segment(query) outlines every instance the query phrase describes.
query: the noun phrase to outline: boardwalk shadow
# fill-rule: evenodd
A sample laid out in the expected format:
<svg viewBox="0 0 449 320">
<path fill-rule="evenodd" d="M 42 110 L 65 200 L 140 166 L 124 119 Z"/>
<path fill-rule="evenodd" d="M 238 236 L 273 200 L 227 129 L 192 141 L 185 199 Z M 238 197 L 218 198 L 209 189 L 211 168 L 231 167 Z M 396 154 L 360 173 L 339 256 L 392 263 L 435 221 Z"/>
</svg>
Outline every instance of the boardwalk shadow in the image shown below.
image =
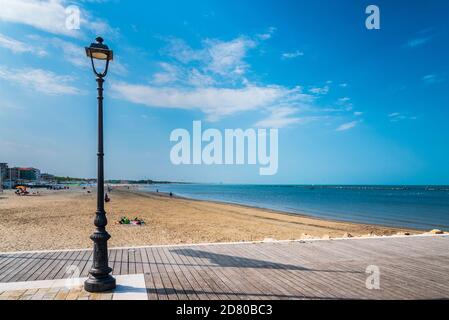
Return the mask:
<svg viewBox="0 0 449 320">
<path fill-rule="evenodd" d="M 138 287 L 133 287 L 131 286 L 118 284 L 113 292 L 117 294 L 118 293 L 143 293 L 147 292 L 147 290 L 146 288 Z"/>
<path fill-rule="evenodd" d="M 276 263 L 269 261 L 255 259 L 231 255 L 222 254 L 214 253 L 206 251 L 190 249 L 186 249 L 180 250 L 176 249 L 170 251 L 179 255 L 189 256 L 194 258 L 207 259 L 213 264 L 223 267 L 255 268 L 268 269 L 266 268 L 273 269 L 300 270 L 307 270 L 306 268 L 299 266 L 288 264 L 284 264 Z"/>
<path fill-rule="evenodd" d="M 187 249 L 175 249 L 169 251 L 171 252 L 180 255 L 209 260 L 211 264 L 223 267 L 248 268 L 265 269 L 285 270 L 304 271 L 334 272 L 349 273 L 362 273 L 355 271 L 323 270 L 311 269 L 296 265 L 279 263 L 263 260 L 232 255 L 220 254 L 201 250 Z"/>
</svg>

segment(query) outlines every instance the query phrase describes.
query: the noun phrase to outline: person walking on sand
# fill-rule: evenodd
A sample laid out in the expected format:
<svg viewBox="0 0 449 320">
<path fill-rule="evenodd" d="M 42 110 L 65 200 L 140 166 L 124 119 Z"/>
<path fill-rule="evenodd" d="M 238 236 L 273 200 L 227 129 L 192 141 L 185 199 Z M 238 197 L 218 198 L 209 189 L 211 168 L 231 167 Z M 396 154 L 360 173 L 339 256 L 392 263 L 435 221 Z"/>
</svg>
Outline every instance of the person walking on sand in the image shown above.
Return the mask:
<svg viewBox="0 0 449 320">
<path fill-rule="evenodd" d="M 105 195 L 105 201 L 106 203 L 110 202 L 110 199 L 107 193 Z"/>
</svg>

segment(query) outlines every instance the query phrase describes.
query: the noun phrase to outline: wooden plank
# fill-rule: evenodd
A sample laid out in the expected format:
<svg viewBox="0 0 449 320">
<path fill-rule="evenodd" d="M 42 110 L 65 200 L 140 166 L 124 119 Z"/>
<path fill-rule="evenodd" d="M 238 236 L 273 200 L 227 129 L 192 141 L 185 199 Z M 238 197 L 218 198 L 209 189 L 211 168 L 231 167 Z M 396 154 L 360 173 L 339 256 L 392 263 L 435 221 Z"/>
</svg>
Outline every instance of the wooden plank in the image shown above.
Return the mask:
<svg viewBox="0 0 449 320">
<path fill-rule="evenodd" d="M 17 282 L 21 277 L 22 276 L 28 273 L 29 271 L 37 261 L 36 259 L 39 255 L 39 253 L 35 253 L 33 254 L 27 254 L 27 262 L 22 264 L 21 268 L 17 269 L 15 273 L 4 279 L 3 280 L 2 282 Z"/>
<path fill-rule="evenodd" d="M 218 264 L 222 266 L 227 270 L 235 270 L 237 274 L 233 277 L 242 277 L 239 281 L 242 287 L 241 291 L 245 296 L 246 299 L 264 299 L 269 297 L 274 298 L 271 294 L 273 290 L 279 294 L 287 295 L 288 293 L 283 286 L 280 286 L 270 279 L 271 273 L 268 277 L 267 271 L 269 273 L 271 271 L 264 269 L 262 273 L 259 266 L 249 259 L 243 256 L 242 247 L 238 245 L 236 246 L 226 246 L 224 251 L 217 252 L 213 252 L 215 255 L 213 259 Z M 215 248 L 211 247 L 212 251 Z"/>
<path fill-rule="evenodd" d="M 358 250 L 363 250 L 365 254 L 370 254 L 371 256 L 369 264 L 378 265 L 381 272 L 388 270 L 389 273 L 395 277 L 391 281 L 397 283 L 397 295 L 408 293 L 404 298 L 412 296 L 423 287 L 432 286 L 434 291 L 446 292 L 447 288 L 444 284 L 439 281 L 435 281 L 427 284 L 425 279 L 428 274 L 433 274 L 438 273 L 443 277 L 447 272 L 440 273 L 433 268 L 429 268 L 425 266 L 428 259 L 427 257 L 421 257 L 418 261 L 414 260 L 408 263 L 406 262 L 410 260 L 409 255 L 417 256 L 406 248 L 401 250 L 393 246 L 389 246 L 390 252 L 384 251 L 378 258 L 377 255 L 378 251 L 377 247 L 371 247 L 372 243 L 367 243 L 362 247 L 358 248 Z M 389 268 L 388 266 L 391 262 L 395 265 L 393 268 Z M 415 277 L 412 271 L 417 271 L 418 273 Z M 398 260 L 402 262 L 398 263 L 397 264 L 398 257 L 402 257 Z M 390 258 L 394 256 L 394 261 Z M 408 281 L 402 280 L 404 279 L 408 279 Z M 442 264 L 443 267 L 446 264 Z"/>
<path fill-rule="evenodd" d="M 281 281 L 286 283 L 293 288 L 297 288 L 297 292 L 303 292 L 303 298 L 316 298 L 335 299 L 342 298 L 341 293 L 334 293 L 332 289 L 338 284 L 340 288 L 340 291 L 346 287 L 345 282 L 335 283 L 337 278 L 334 274 L 330 275 L 330 273 L 339 272 L 338 270 L 329 270 L 327 268 L 324 270 L 318 270 L 306 267 L 301 263 L 292 260 L 292 257 L 283 256 L 282 251 L 282 246 L 285 244 L 275 244 L 275 246 L 268 247 L 264 247 L 256 245 L 252 250 L 259 257 L 269 259 L 276 255 L 275 260 L 281 261 L 285 260 L 289 264 L 275 263 L 270 263 L 270 266 L 275 269 L 282 279 Z M 331 267 L 335 269 L 335 264 Z M 315 254 L 319 254 L 319 252 L 315 252 Z"/>
<path fill-rule="evenodd" d="M 241 294 L 242 287 L 240 290 L 235 288 L 235 283 L 242 283 L 244 279 L 243 278 L 238 281 L 234 281 L 229 280 L 230 278 L 229 272 L 225 272 L 225 269 L 221 267 L 218 263 L 210 263 L 206 265 L 206 269 L 212 274 L 212 278 L 215 282 L 219 289 L 219 297 L 225 300 L 230 299 L 243 298 Z M 207 247 L 202 247 L 201 250 L 198 250 L 198 257 L 207 260 L 209 257 L 210 252 L 207 249 Z M 234 272 L 236 268 L 231 268 L 231 274 L 234 273 L 233 276 L 237 279 L 240 273 Z M 259 298 L 256 294 L 255 299 Z M 249 297 L 246 295 L 246 299 Z"/>
<path fill-rule="evenodd" d="M 55 254 L 48 258 L 49 262 L 46 268 L 41 270 L 39 275 L 34 279 L 37 280 L 43 280 L 47 279 L 47 275 L 54 269 L 58 267 L 60 261 L 57 258 L 63 254 L 60 252 L 56 252 Z"/>
<path fill-rule="evenodd" d="M 200 285 L 203 292 L 209 299 L 216 300 L 220 299 L 215 288 L 217 288 L 217 284 L 213 281 L 212 277 L 207 274 L 204 269 L 204 263 L 197 258 L 189 254 L 187 250 L 192 250 L 192 248 L 179 248 L 181 255 L 184 255 L 187 261 L 192 264 L 192 268 L 193 274 L 195 278 Z"/>
<path fill-rule="evenodd" d="M 166 267 L 163 261 L 163 259 L 161 255 L 161 249 L 160 247 L 156 247 L 154 251 L 154 255 L 156 259 L 156 264 L 161 277 L 164 288 L 167 295 L 168 300 L 175 300 L 179 299 L 178 295 L 182 294 L 178 292 L 177 292 L 174 286 L 171 278 L 167 272 Z"/>
<path fill-rule="evenodd" d="M 180 281 L 178 276 L 175 271 L 170 260 L 168 259 L 167 255 L 166 248 L 159 248 L 158 252 L 162 263 L 165 268 L 166 273 L 170 279 L 171 285 L 172 283 L 172 288 L 176 294 L 178 299 L 183 300 L 187 300 L 189 296 L 185 293 L 184 288 Z"/>
<path fill-rule="evenodd" d="M 365 245 L 369 242 L 365 242 L 364 246 L 356 249 L 346 243 L 344 245 L 347 249 L 358 254 L 355 255 L 356 259 L 362 263 L 361 269 L 364 269 L 370 264 L 378 265 L 381 269 L 381 274 L 387 275 L 382 271 L 385 271 L 383 267 L 384 264 L 397 259 L 401 255 L 397 254 L 393 254 L 392 252 L 384 252 L 379 255 L 378 252 L 377 247 L 372 247 L 370 248 Z M 391 283 L 387 283 L 383 282 L 389 286 L 394 289 L 394 297 L 400 297 L 407 298 L 407 293 L 406 295 L 408 289 L 404 289 L 401 284 L 394 284 L 399 279 L 392 279 Z M 401 258 L 400 261 L 402 261 L 409 258 Z M 394 260 L 391 259 L 392 255 L 395 257 Z M 424 269 L 422 275 L 426 274 Z M 406 256 L 407 254 L 402 253 L 403 256 Z M 416 279 L 418 284 L 420 279 Z M 396 271 L 390 270 L 390 273 Z M 359 251 L 365 249 L 365 251 Z"/>
<path fill-rule="evenodd" d="M 147 267 L 151 270 L 147 274 L 151 275 L 151 278 L 148 279 L 153 287 L 149 287 L 147 291 L 150 296 L 155 296 L 156 300 L 166 300 L 168 299 L 164 288 L 163 287 L 162 280 L 158 272 L 157 267 L 155 262 L 155 258 L 151 249 L 145 249 L 146 259 L 148 262 Z"/>
<path fill-rule="evenodd" d="M 114 266 L 114 273 L 115 275 L 119 275 L 121 274 L 122 256 L 123 253 L 121 252 L 124 250 L 118 249 L 116 250 L 116 254 Z"/>
<path fill-rule="evenodd" d="M 358 267 L 358 269 L 348 268 L 346 263 L 340 259 L 334 259 L 335 261 L 331 263 L 327 261 L 319 264 L 315 262 L 311 263 L 310 261 L 306 262 L 310 269 L 316 269 L 320 274 L 312 278 L 313 282 L 312 285 L 319 281 L 327 290 L 331 289 L 333 295 L 339 298 L 349 298 L 364 297 L 367 293 L 365 286 L 365 282 L 367 275 L 363 274 L 367 265 Z M 303 263 L 304 263 L 310 255 L 328 257 L 333 254 L 339 256 L 344 255 L 339 253 L 337 246 L 326 246 L 326 248 L 309 248 L 314 251 L 308 251 L 304 245 L 302 251 L 288 257 L 294 262 L 298 259 Z M 311 276 L 308 271 L 306 281 Z M 370 293 L 370 298 L 372 295 L 372 290 Z M 336 277 L 334 273 L 338 273 Z M 338 291 L 334 289 L 338 287 Z"/>
<path fill-rule="evenodd" d="M 158 300 L 158 297 L 156 291 L 157 289 L 154 281 L 153 274 L 149 271 L 151 271 L 148 257 L 147 252 L 144 248 L 140 248 L 139 251 L 142 259 L 143 265 L 144 277 L 147 290 L 148 299 L 151 300 Z"/>
<path fill-rule="evenodd" d="M 66 262 L 67 264 L 66 256 L 65 252 L 61 252 L 59 256 L 57 258 L 58 262 L 56 266 L 48 273 L 46 279 L 55 279 L 59 272 L 64 268 L 66 268 Z"/>
<path fill-rule="evenodd" d="M 92 252 L 92 250 L 84 250 L 86 251 L 81 251 L 79 255 L 77 256 L 75 262 L 74 260 L 74 264 L 77 268 L 77 271 L 80 277 L 84 269 L 84 268 L 88 261 L 88 258 Z"/>
<path fill-rule="evenodd" d="M 143 266 L 141 254 L 141 250 L 136 248 L 135 255 L 136 273 L 138 274 L 142 274 L 143 272 Z"/>
<path fill-rule="evenodd" d="M 4 266 L 0 272 L 0 282 L 9 282 L 9 279 L 13 278 L 16 274 L 22 272 L 22 270 L 26 269 L 30 262 L 32 254 L 25 254 L 21 255 L 11 255 L 9 262 L 6 264 Z M 16 264 L 19 262 L 19 265 Z"/>
<path fill-rule="evenodd" d="M 223 287 L 227 290 L 226 294 L 227 298 L 232 299 L 250 299 L 251 295 L 255 299 L 259 299 L 263 294 L 263 290 L 259 289 L 256 285 L 250 284 L 250 286 L 247 285 L 248 280 L 247 275 L 236 268 L 222 267 L 221 264 L 227 265 L 225 261 L 224 263 L 223 254 L 218 254 L 215 260 L 215 265 L 210 265 L 209 268 L 216 276 L 220 281 Z M 199 253 L 200 256 L 208 260 L 209 251 L 214 251 L 217 249 L 212 246 L 208 246 L 206 247 L 202 247 Z"/>
<path fill-rule="evenodd" d="M 29 269 L 29 271 L 20 278 L 19 281 L 31 281 L 36 278 L 39 274 L 39 270 L 40 270 L 47 264 L 48 264 L 49 259 L 54 255 L 54 252 L 50 252 L 39 255 L 38 260 L 38 262 L 34 264 L 33 268 Z"/>
<path fill-rule="evenodd" d="M 58 272 L 54 277 L 56 279 L 62 279 L 70 277 L 70 274 L 68 268 L 79 255 L 81 253 L 78 251 L 73 251 L 71 252 L 67 252 L 62 258 L 63 265 L 62 266 Z"/>
<path fill-rule="evenodd" d="M 136 250 L 134 249 L 129 249 L 128 252 L 128 274 L 136 274 L 136 261 L 135 254 Z"/>
<path fill-rule="evenodd" d="M 186 266 L 186 268 L 189 272 L 185 273 L 187 278 L 189 282 L 196 294 L 200 300 L 204 300 L 211 299 L 210 295 L 207 291 L 207 286 L 204 280 L 200 276 L 195 268 L 195 264 L 186 257 L 182 252 L 182 248 L 178 246 L 175 251 L 181 262 L 183 266 Z M 173 251 L 172 254 L 176 254 Z"/>
<path fill-rule="evenodd" d="M 242 251 L 243 247 L 239 245 L 235 246 L 227 246 L 225 250 L 220 252 L 214 259 L 228 269 L 236 269 L 243 277 L 241 282 L 243 286 L 243 293 L 245 293 L 247 299 L 264 299 L 272 296 L 273 289 L 277 294 L 288 297 L 290 292 L 286 290 L 285 286 L 279 284 L 271 278 L 274 276 L 272 271 L 267 268 L 260 268 L 263 266 L 254 261 L 253 261 L 248 257 L 246 257 L 244 252 Z"/>
<path fill-rule="evenodd" d="M 114 269 L 114 274 L 125 274 L 144 273 L 148 297 L 154 299 L 324 299 L 424 299 L 449 298 L 449 253 L 446 249 L 449 245 L 449 237 L 430 237 L 426 238 L 389 238 L 358 240 L 339 240 L 331 241 L 214 245 L 153 247 L 130 249 L 113 249 L 109 251 L 110 264 Z M 78 251 L 58 251 L 0 255 L 0 281 L 5 282 L 67 278 L 66 267 L 74 264 L 81 272 L 81 276 L 86 276 L 92 264 L 92 250 Z M 368 265 L 376 265 L 380 268 L 381 290 L 368 290 L 365 286 L 366 275 L 365 270 Z"/>
<path fill-rule="evenodd" d="M 286 276 L 285 272 L 278 269 L 273 263 L 259 259 L 252 259 L 248 257 L 245 261 L 237 260 L 237 264 L 239 262 L 247 268 L 250 267 L 253 272 L 252 279 L 260 278 L 259 285 L 264 286 L 264 295 L 269 295 L 273 294 L 273 288 L 276 288 L 283 293 L 279 296 L 284 299 L 290 299 L 301 298 L 305 296 L 308 296 L 312 293 L 307 294 L 307 289 L 304 285 L 302 286 L 291 282 Z M 245 246 L 237 248 L 230 248 L 234 255 L 238 257 L 240 255 L 244 252 Z M 251 250 L 255 250 L 256 247 L 251 247 Z"/>
<path fill-rule="evenodd" d="M 20 255 L 18 256 L 17 256 L 13 259 L 6 265 L 5 265 L 0 274 L 0 282 L 4 282 L 6 278 L 13 276 L 16 271 L 20 268 L 22 264 L 26 263 L 27 259 L 28 259 L 26 255 Z"/>
<path fill-rule="evenodd" d="M 120 273 L 121 275 L 125 275 L 128 274 L 129 260 L 128 253 L 128 249 L 124 249 L 120 251 L 122 251 L 121 260 L 121 268 Z"/>
<path fill-rule="evenodd" d="M 3 255 L 0 265 L 0 273 L 4 272 L 8 267 L 9 264 L 14 263 L 15 260 L 19 258 L 20 258 L 21 255 L 17 254 L 12 254 L 10 255 Z"/>
<path fill-rule="evenodd" d="M 109 260 L 109 265 L 112 269 L 112 273 L 113 275 L 117 273 L 115 273 L 116 256 L 117 250 L 109 250 L 108 258 Z"/>
<path fill-rule="evenodd" d="M 82 271 L 81 272 L 81 277 L 88 277 L 89 275 L 90 269 L 92 268 L 93 260 L 93 251 L 89 251 L 84 257 L 84 258 L 86 261 L 85 265 L 84 266 Z"/>
<path fill-rule="evenodd" d="M 194 285 L 193 287 L 192 282 L 194 281 L 193 277 L 190 273 L 187 268 L 182 268 L 182 262 L 179 258 L 177 254 L 172 254 L 171 250 L 167 249 L 165 253 L 167 257 L 172 265 L 175 273 L 176 273 L 179 280 L 184 290 L 187 299 L 192 300 L 198 300 L 199 298 L 195 292 Z"/>
<path fill-rule="evenodd" d="M 161 272 L 159 269 L 156 258 L 155 253 L 156 248 L 147 248 L 146 250 L 150 264 L 152 270 L 151 273 L 153 276 L 153 280 L 155 287 L 155 292 L 154 292 L 157 296 L 158 301 L 159 300 L 168 300 L 168 295 L 164 284 L 162 280 Z"/>
</svg>

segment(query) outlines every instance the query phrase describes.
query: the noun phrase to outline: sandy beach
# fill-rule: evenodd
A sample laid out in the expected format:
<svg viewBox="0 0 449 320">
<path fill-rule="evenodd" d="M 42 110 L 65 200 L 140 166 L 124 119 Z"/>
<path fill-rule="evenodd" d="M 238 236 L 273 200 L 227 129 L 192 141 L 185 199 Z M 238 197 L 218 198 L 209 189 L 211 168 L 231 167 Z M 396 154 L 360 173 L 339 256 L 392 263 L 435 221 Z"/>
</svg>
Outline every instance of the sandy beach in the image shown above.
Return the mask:
<svg viewBox="0 0 449 320">
<path fill-rule="evenodd" d="M 315 237 L 320 238 L 341 237 L 348 233 L 353 236 L 384 235 L 392 235 L 403 232 L 420 233 L 414 230 L 350 223 L 321 220 L 305 216 L 284 214 L 267 210 L 235 205 L 168 197 L 163 195 L 140 192 L 133 188 L 115 188 L 110 194 L 111 202 L 105 205 L 109 222 L 108 230 L 112 237 L 109 243 L 109 247 L 138 246 L 144 245 L 219 242 L 254 241 L 269 239 L 283 240 L 300 239 Z M 88 248 L 92 246 L 89 236 L 93 231 L 93 220 L 96 207 L 96 196 L 94 188 L 88 189 L 75 188 L 70 190 L 52 191 L 40 190 L 38 195 L 19 197 L 8 191 L 0 195 L 0 251 L 15 251 Z M 131 226 L 116 224 L 122 216 L 142 218 L 146 223 L 142 226 Z"/>
</svg>

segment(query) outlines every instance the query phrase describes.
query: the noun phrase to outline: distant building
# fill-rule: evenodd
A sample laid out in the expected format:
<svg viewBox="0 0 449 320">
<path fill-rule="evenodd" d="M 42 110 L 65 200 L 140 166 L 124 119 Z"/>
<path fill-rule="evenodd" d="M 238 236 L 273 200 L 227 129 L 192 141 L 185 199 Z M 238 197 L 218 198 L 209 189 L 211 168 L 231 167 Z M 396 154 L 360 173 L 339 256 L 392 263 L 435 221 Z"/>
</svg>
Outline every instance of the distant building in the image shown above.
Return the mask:
<svg viewBox="0 0 449 320">
<path fill-rule="evenodd" d="M 0 163 L 0 180 L 4 182 L 6 180 L 7 180 L 9 174 L 8 173 L 9 168 L 7 163 Z"/>
<path fill-rule="evenodd" d="M 7 177 L 8 165 L 7 163 L 0 163 L 0 192 L 4 192 L 3 191 L 4 186 L 6 186 L 5 181 Z"/>
<path fill-rule="evenodd" d="M 8 175 L 8 179 L 14 181 L 20 180 L 20 172 L 19 168 L 15 167 L 17 168 L 9 168 Z"/>
<path fill-rule="evenodd" d="M 39 181 L 41 178 L 40 170 L 35 168 L 22 168 L 14 167 L 16 168 L 11 168 L 9 171 L 8 178 L 9 178 L 13 181 L 19 181 L 17 180 L 26 181 Z"/>
<path fill-rule="evenodd" d="M 40 176 L 40 180 L 46 182 L 54 182 L 56 180 L 54 175 L 53 175 L 46 173 L 42 173 Z"/>
</svg>

